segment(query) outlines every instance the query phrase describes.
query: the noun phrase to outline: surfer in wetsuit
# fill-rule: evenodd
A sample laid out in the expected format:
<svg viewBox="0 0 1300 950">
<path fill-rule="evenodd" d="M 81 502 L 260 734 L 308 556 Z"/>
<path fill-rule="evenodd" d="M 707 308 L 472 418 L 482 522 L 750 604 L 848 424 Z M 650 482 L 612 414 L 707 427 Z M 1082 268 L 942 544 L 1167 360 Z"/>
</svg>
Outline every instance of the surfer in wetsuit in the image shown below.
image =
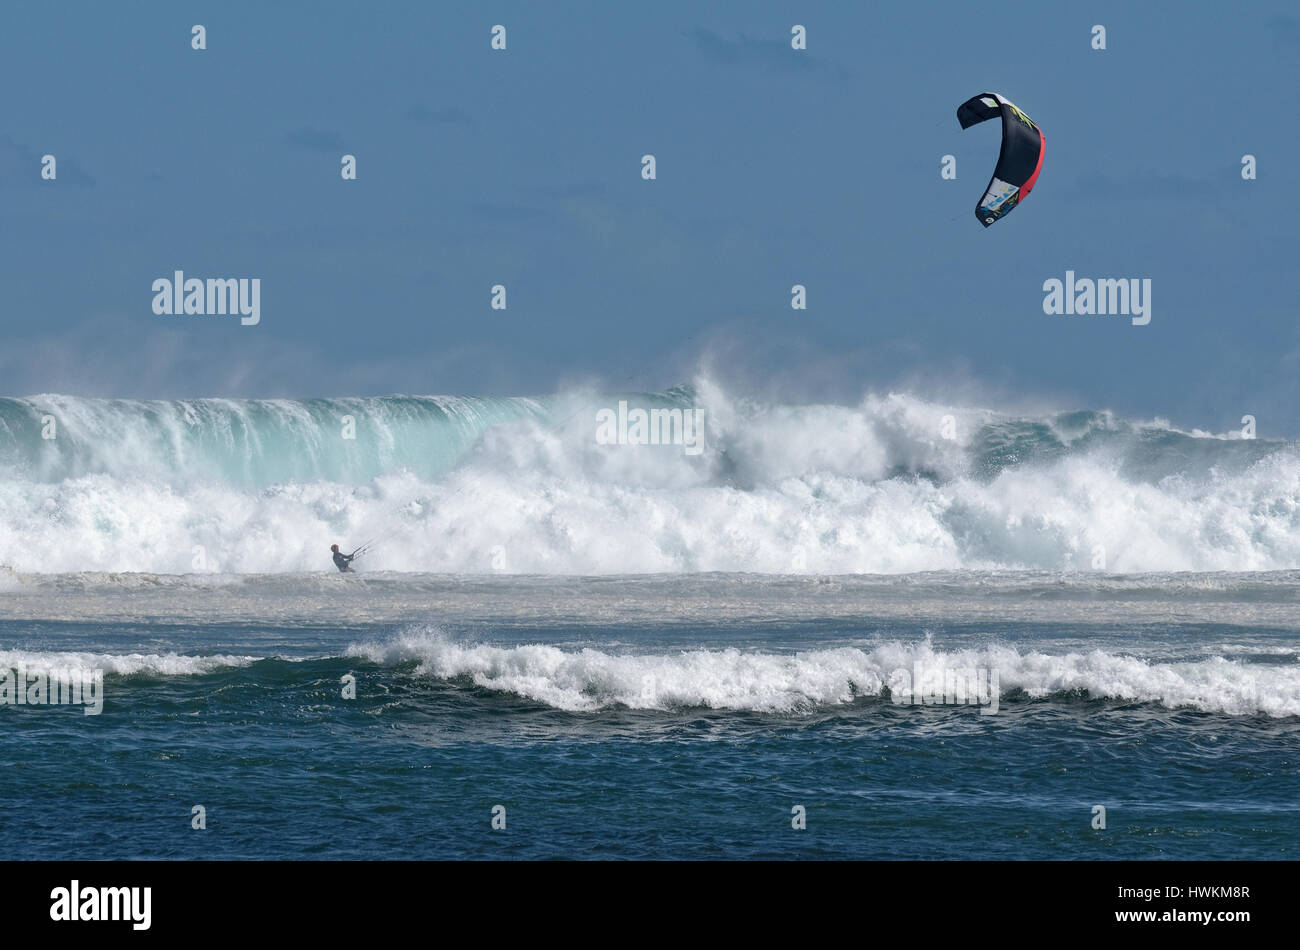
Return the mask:
<svg viewBox="0 0 1300 950">
<path fill-rule="evenodd" d="M 341 552 L 338 545 L 334 543 L 331 547 L 333 561 L 340 572 L 355 572 L 350 565 L 355 555 L 346 555 Z"/>
</svg>

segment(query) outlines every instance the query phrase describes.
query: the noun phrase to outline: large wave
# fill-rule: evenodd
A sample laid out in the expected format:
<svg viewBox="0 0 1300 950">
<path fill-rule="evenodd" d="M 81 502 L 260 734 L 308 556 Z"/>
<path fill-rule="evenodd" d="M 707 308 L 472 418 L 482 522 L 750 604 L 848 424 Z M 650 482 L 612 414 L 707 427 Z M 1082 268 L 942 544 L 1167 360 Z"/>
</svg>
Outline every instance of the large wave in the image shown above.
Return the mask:
<svg viewBox="0 0 1300 950">
<path fill-rule="evenodd" d="M 769 405 L 733 398 L 707 381 L 663 394 L 620 397 L 578 392 L 543 399 L 395 397 L 320 400 L 139 402 L 48 396 L 0 400 L 0 561 L 19 571 L 279 572 L 329 569 L 328 546 L 382 539 L 360 567 L 395 571 L 580 574 L 725 571 L 795 574 L 878 573 L 1001 568 L 1127 572 L 1280 570 L 1300 568 L 1300 455 L 1297 444 L 1182 431 L 1158 421 L 1133 423 L 1100 411 L 1021 416 L 931 403 L 909 395 L 868 396 L 857 405 Z M 637 406 L 701 411 L 705 431 L 698 455 L 674 444 L 604 444 L 597 438 L 599 410 L 617 413 L 619 400 Z"/>
</svg>

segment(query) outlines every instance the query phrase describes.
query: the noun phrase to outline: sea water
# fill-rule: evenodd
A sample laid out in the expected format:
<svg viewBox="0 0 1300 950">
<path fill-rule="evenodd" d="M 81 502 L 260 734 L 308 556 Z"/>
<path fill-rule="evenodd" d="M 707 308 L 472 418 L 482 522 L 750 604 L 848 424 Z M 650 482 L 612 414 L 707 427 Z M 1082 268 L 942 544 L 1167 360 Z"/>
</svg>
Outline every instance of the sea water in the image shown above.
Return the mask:
<svg viewBox="0 0 1300 950">
<path fill-rule="evenodd" d="M 706 407 L 706 450 L 694 459 L 667 446 L 596 445 L 591 401 L 433 399 L 131 403 L 48 397 L 0 401 L 0 671 L 0 822 L 15 858 L 1288 858 L 1300 848 L 1300 465 L 1293 442 L 1240 439 L 1086 412 L 1017 418 L 890 397 L 851 407 L 748 406 L 709 394 L 664 393 L 658 404 L 697 399 Z M 59 669 L 102 679 L 102 705 L 17 701 L 17 684 Z M 350 546 L 381 537 L 353 576 L 332 570 L 328 545 Z M 365 452 L 337 436 L 340 415 L 353 415 Z M 961 680 L 996 685 L 995 696 L 944 691 Z M 43 414 L 60 420 L 56 439 L 40 438 Z"/>
</svg>

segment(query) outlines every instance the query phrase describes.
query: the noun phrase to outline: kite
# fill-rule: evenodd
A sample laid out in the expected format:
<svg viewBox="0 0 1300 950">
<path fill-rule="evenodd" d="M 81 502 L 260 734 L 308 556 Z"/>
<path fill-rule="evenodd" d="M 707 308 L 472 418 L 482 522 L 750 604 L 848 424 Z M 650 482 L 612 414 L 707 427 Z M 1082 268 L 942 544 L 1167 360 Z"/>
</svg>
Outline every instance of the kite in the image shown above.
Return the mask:
<svg viewBox="0 0 1300 950">
<path fill-rule="evenodd" d="M 993 175 L 975 210 L 976 216 L 986 228 L 1015 208 L 1033 188 L 1040 173 L 1045 145 L 1045 137 L 1037 125 L 1015 105 L 999 94 L 986 92 L 969 99 L 956 110 L 962 130 L 998 116 L 1002 121 L 1002 137 L 1001 148 Z"/>
</svg>

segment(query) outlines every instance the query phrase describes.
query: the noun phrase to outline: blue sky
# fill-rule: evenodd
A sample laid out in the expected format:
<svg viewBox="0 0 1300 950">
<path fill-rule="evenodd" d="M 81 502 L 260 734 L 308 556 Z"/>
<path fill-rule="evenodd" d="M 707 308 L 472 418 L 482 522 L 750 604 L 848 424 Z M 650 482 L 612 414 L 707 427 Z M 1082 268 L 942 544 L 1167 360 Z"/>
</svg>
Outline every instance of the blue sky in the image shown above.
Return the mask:
<svg viewBox="0 0 1300 950">
<path fill-rule="evenodd" d="M 729 2 L 693 3 L 260 3 L 6 4 L 0 14 L 0 65 L 8 92 L 0 122 L 2 391 L 137 397 L 546 393 L 574 383 L 657 390 L 688 380 L 702 367 L 731 387 L 782 399 L 845 399 L 896 389 L 969 403 L 1104 408 L 1223 431 L 1256 414 L 1261 435 L 1300 435 L 1300 346 L 1295 269 L 1300 188 L 1300 14 L 1292 3 L 868 4 Z M 1041 125 L 1048 141 L 1042 176 L 1024 205 L 986 231 L 972 213 L 997 158 L 994 123 L 961 132 L 954 109 L 984 90 L 1003 92 Z M 262 278 L 262 322 L 153 315 L 151 282 L 179 268 L 190 276 Z M 1044 315 L 1042 282 L 1070 269 L 1082 276 L 1152 278 L 1152 322 Z M 39 156 L 58 157 L 58 181 L 40 181 Z M 357 155 L 358 181 L 339 178 L 341 154 Z M 808 286 L 808 311 L 790 310 L 792 284 Z M 808 28 L 808 52 L 788 48 L 794 23 Z M 508 310 L 488 308 L 494 283 L 508 287 Z M 506 25 L 508 50 L 491 51 L 489 29 Z M 1244 153 L 1257 156 L 1259 180 L 1241 180 Z M 940 179 L 942 155 L 956 155 L 958 180 Z M 207 50 L 189 48 L 193 23 L 207 27 Z M 1106 26 L 1108 50 L 1090 49 L 1092 25 Z M 644 153 L 656 155 L 658 180 L 640 179 Z"/>
</svg>

